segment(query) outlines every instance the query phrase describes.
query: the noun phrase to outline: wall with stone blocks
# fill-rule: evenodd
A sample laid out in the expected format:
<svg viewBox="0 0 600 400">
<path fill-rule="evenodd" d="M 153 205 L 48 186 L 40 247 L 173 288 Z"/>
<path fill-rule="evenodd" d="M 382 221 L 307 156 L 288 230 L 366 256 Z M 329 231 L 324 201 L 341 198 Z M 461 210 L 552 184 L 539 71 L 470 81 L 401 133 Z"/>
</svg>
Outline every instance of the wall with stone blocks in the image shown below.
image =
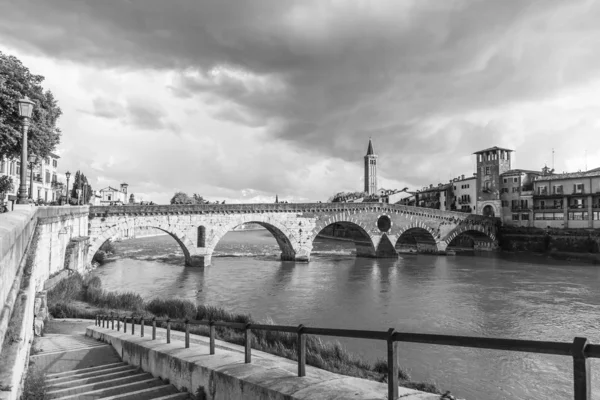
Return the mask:
<svg viewBox="0 0 600 400">
<path fill-rule="evenodd" d="M 2 349 L 2 354 L 7 362 L 0 366 L 0 384 L 12 389 L 0 391 L 0 399 L 17 399 L 19 384 L 25 369 L 31 340 L 34 333 L 32 329 L 35 315 L 36 293 L 42 291 L 49 277 L 65 268 L 65 253 L 68 245 L 74 237 L 78 239 L 76 262 L 72 267 L 82 271 L 87 264 L 86 239 L 80 237 L 87 235 L 89 207 L 35 207 L 28 205 L 16 205 L 14 211 L 0 215 L 0 343 L 3 343 L 9 322 L 20 340 Z M 24 280 L 25 271 L 29 278 Z M 38 305 L 42 306 L 43 301 L 38 301 Z"/>
</svg>

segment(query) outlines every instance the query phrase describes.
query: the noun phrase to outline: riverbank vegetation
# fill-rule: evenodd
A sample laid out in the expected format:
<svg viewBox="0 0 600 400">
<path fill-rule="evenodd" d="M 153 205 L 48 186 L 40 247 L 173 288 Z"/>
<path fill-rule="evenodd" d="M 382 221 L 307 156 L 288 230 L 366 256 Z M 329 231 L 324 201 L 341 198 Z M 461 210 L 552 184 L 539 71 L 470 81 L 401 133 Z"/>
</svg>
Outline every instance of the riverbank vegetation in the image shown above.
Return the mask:
<svg viewBox="0 0 600 400">
<path fill-rule="evenodd" d="M 56 318 L 87 318 L 94 319 L 97 313 L 109 313 L 133 315 L 137 317 L 143 316 L 147 321 L 153 317 L 160 318 L 206 320 L 247 323 L 257 323 L 248 315 L 232 313 L 218 307 L 203 305 L 197 305 L 190 301 L 179 299 L 155 299 L 145 302 L 140 295 L 132 292 L 119 293 L 103 290 L 99 277 L 84 278 L 78 274 L 73 274 L 56 285 L 47 295 L 50 314 Z M 323 341 L 320 337 L 309 335 L 306 342 L 307 346 L 306 358 L 308 365 L 345 375 L 384 382 L 387 378 L 387 363 L 381 360 L 375 363 L 368 362 L 356 354 L 349 352 L 338 342 Z M 296 360 L 297 337 L 294 333 L 255 331 L 252 336 L 252 348 L 291 359 Z M 399 368 L 399 382 L 401 386 L 438 394 L 441 393 L 433 383 L 412 382 L 406 370 Z M 244 345 L 244 332 L 224 327 L 216 327 L 216 334 L 219 339 L 238 345 Z M 208 336 L 208 326 L 192 326 L 189 331 L 193 334 Z M 172 324 L 172 330 L 184 331 L 184 325 Z M 273 323 L 273 321 L 263 321 L 260 323 Z"/>
</svg>

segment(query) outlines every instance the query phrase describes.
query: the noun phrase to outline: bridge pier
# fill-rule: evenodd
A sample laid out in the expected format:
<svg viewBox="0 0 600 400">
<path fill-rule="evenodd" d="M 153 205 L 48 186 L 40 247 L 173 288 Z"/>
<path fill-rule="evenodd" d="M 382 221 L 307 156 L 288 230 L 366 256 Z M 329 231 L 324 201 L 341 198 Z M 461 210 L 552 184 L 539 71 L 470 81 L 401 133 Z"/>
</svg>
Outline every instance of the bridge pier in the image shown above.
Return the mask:
<svg viewBox="0 0 600 400">
<path fill-rule="evenodd" d="M 212 254 L 210 255 L 192 255 L 188 258 L 186 258 L 185 265 L 187 267 L 205 267 L 211 265 L 212 259 Z"/>
</svg>

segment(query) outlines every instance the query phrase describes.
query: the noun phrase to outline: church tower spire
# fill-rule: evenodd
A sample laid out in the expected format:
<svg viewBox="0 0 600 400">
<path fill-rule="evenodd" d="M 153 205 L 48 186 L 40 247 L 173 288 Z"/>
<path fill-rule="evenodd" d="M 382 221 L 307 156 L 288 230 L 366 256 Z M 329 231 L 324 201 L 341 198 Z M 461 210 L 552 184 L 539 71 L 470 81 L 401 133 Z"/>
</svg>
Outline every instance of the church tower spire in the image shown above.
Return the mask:
<svg viewBox="0 0 600 400">
<path fill-rule="evenodd" d="M 377 155 L 375 155 L 371 139 L 369 139 L 367 153 L 364 158 L 364 171 L 365 175 L 364 184 L 364 190 L 368 195 L 375 194 L 377 190 Z"/>
</svg>

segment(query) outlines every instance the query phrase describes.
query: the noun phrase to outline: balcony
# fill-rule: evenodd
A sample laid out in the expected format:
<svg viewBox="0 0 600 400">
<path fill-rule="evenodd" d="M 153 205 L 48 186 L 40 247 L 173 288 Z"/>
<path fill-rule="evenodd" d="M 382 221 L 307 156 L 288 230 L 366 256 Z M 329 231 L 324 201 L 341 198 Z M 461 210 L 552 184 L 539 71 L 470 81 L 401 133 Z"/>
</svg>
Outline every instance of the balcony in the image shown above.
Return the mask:
<svg viewBox="0 0 600 400">
<path fill-rule="evenodd" d="M 538 205 L 534 206 L 535 211 L 536 210 L 562 210 L 563 208 L 562 206 L 554 205 Z"/>
<path fill-rule="evenodd" d="M 531 207 L 527 206 L 512 206 L 511 209 L 512 212 L 521 211 L 530 211 L 531 209 Z"/>
<path fill-rule="evenodd" d="M 586 193 L 585 189 L 580 189 L 582 190 L 574 190 L 572 193 L 572 195 L 585 195 Z"/>
<path fill-rule="evenodd" d="M 587 209 L 587 205 L 584 203 L 582 204 L 569 204 L 568 208 L 571 209 Z"/>
</svg>

